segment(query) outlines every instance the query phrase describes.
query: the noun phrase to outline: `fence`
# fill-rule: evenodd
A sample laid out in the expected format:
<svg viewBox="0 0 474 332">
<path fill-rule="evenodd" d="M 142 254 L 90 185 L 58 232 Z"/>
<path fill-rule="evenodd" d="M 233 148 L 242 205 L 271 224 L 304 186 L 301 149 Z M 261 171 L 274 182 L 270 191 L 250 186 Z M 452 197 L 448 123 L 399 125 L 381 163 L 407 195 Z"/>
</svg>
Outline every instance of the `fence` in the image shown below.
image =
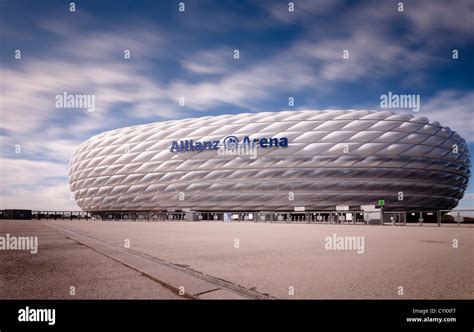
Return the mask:
<svg viewBox="0 0 474 332">
<path fill-rule="evenodd" d="M 383 224 L 386 225 L 421 226 L 437 226 L 439 227 L 443 225 L 449 226 L 472 225 L 474 226 L 474 209 L 460 209 L 456 210 L 444 210 L 434 211 L 430 210 L 422 211 L 383 211 Z"/>
<path fill-rule="evenodd" d="M 266 211 L 212 212 L 178 211 L 121 211 L 99 212 L 71 211 L 31 211 L 31 218 L 41 220 L 94 220 L 117 221 L 179 221 L 202 222 L 218 221 L 229 222 L 255 222 L 278 223 L 303 223 L 326 224 L 351 224 L 409 226 L 447 226 L 474 225 L 474 209 L 460 209 L 456 210 L 445 210 L 435 211 L 431 210 L 419 211 L 388 211 L 378 212 L 356 211 L 317 211 L 295 212 Z M 9 219 L 7 214 L 0 210 L 0 218 Z"/>
</svg>

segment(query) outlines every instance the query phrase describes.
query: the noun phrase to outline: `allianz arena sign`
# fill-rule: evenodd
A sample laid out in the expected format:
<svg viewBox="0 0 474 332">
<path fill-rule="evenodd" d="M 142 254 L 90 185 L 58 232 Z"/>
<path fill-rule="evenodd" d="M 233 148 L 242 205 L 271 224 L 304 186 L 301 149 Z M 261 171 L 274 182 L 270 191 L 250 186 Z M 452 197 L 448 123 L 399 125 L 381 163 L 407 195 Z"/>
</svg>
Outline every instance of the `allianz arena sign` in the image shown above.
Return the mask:
<svg viewBox="0 0 474 332">
<path fill-rule="evenodd" d="M 179 152 L 177 153 L 185 152 L 209 150 L 218 150 L 221 146 L 225 149 L 231 150 L 236 149 L 241 145 L 249 147 L 267 148 L 278 147 L 288 147 L 288 138 L 286 137 L 255 138 L 251 139 L 249 136 L 245 136 L 241 141 L 235 136 L 227 136 L 222 140 L 200 141 L 195 141 L 191 139 L 187 139 L 178 141 L 172 141 L 170 149 L 170 152 Z"/>
</svg>

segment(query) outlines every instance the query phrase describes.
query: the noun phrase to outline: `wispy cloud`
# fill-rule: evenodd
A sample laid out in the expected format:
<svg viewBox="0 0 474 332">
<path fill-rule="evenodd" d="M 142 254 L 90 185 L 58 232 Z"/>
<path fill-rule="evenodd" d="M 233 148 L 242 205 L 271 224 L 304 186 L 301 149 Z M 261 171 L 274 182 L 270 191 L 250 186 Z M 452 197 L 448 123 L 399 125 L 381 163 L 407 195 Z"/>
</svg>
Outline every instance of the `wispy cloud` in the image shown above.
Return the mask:
<svg viewBox="0 0 474 332">
<path fill-rule="evenodd" d="M 474 104 L 474 91 L 465 92 L 450 90 L 446 90 L 440 92 L 426 101 L 422 102 L 421 111 L 416 114 L 428 117 L 431 121 L 437 121 L 443 125 L 448 126 L 459 133 L 467 142 L 474 143 L 474 112 L 472 108 Z"/>
<path fill-rule="evenodd" d="M 13 132 L 30 132 L 41 128 L 52 119 L 61 118 L 73 118 L 76 114 L 66 114 L 74 111 L 55 108 L 55 96 L 64 92 L 96 95 L 96 111 L 81 114 L 79 109 L 77 116 L 90 125 L 95 122 L 100 129 L 107 117 L 111 121 L 115 106 L 126 103 L 129 109 L 127 114 L 131 117 L 169 117 L 176 114 L 168 107 L 171 98 L 150 75 L 146 74 L 146 63 L 133 61 L 147 44 L 146 39 L 137 44 L 134 39 L 135 35 L 109 35 L 100 33 L 96 35 L 90 35 L 87 40 L 79 39 L 79 43 L 72 45 L 71 41 L 61 45 L 57 49 L 66 49 L 67 57 L 58 57 L 59 50 L 52 51 L 47 58 L 40 59 L 25 59 L 21 66 L 1 69 L 4 78 L 2 104 L 4 119 L 1 124 L 1 128 Z M 132 60 L 124 60 L 123 49 L 131 49 Z M 143 38 L 147 37 L 147 32 L 138 34 Z M 147 46 L 153 47 L 153 38 Z"/>
<path fill-rule="evenodd" d="M 233 50 L 230 48 L 217 49 L 203 51 L 196 54 L 190 55 L 180 61 L 182 66 L 187 70 L 193 73 L 200 74 L 223 74 L 229 71 L 232 67 L 232 61 L 236 62 L 233 58 Z"/>
<path fill-rule="evenodd" d="M 13 208 L 40 209 L 57 209 L 76 210 L 77 206 L 70 196 L 69 189 L 65 182 L 68 167 L 67 163 L 63 163 L 44 161 L 34 161 L 10 158 L 8 159 L 0 158 L 0 174 L 2 181 L 2 187 L 0 193 L 0 205 L 4 207 Z"/>
<path fill-rule="evenodd" d="M 281 23 L 310 22 L 314 22 L 314 17 L 320 15 L 330 15 L 332 11 L 340 5 L 343 2 L 339 0 L 326 0 L 318 1 L 304 0 L 302 1 L 295 1 L 291 2 L 293 4 L 291 12 L 290 9 L 290 2 L 274 2 L 263 1 L 259 2 L 263 9 L 267 11 L 274 18 Z"/>
<path fill-rule="evenodd" d="M 123 118 L 164 118 L 175 117 L 180 112 L 172 103 L 173 98 L 147 71 L 149 47 L 158 47 L 160 40 L 155 33 L 145 29 L 141 32 L 138 28 L 131 31 L 119 33 L 100 32 L 83 37 L 65 38 L 45 56 L 23 58 L 18 65 L 11 67 L 2 67 L 2 118 L 0 128 L 4 133 L 1 139 L 1 154 L 5 157 L 0 161 L 2 185 L 1 206 L 28 206 L 27 202 L 38 207 L 75 207 L 75 203 L 69 200 L 67 177 L 67 167 L 69 159 L 81 141 L 93 133 L 124 125 Z M 85 109 L 59 109 L 55 107 L 55 96 L 64 92 L 96 95 L 95 111 L 89 112 Z M 74 34 L 69 26 L 58 30 L 60 37 L 67 32 Z M 131 50 L 131 60 L 126 60 L 123 56 L 125 48 Z M 60 180 L 51 181 L 51 177 L 56 177 Z"/>
</svg>

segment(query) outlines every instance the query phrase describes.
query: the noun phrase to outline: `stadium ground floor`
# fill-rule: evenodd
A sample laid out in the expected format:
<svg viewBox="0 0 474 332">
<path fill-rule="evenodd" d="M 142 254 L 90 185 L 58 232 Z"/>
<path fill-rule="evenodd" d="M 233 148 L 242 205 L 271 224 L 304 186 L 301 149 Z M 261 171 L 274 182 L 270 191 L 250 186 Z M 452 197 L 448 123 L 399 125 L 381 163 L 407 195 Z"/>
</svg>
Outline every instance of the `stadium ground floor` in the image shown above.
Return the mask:
<svg viewBox="0 0 474 332">
<path fill-rule="evenodd" d="M 315 211 L 289 211 L 285 212 L 277 211 L 241 211 L 237 212 L 213 211 L 104 211 L 98 212 L 68 211 L 14 210 L 18 211 L 28 211 L 28 213 L 18 212 L 19 218 L 11 218 L 14 214 L 0 211 L 0 218 L 8 215 L 10 219 L 26 219 L 55 220 L 68 219 L 73 220 L 84 219 L 116 221 L 172 221 L 205 222 L 217 221 L 226 222 L 252 222 L 275 223 L 299 223 L 322 224 L 354 224 L 377 225 L 412 225 L 435 224 L 439 225 L 446 224 L 463 224 L 474 223 L 474 210 L 450 210 L 432 211 L 428 210 L 410 211 L 391 211 L 377 210 L 373 211 L 351 210 Z"/>
</svg>

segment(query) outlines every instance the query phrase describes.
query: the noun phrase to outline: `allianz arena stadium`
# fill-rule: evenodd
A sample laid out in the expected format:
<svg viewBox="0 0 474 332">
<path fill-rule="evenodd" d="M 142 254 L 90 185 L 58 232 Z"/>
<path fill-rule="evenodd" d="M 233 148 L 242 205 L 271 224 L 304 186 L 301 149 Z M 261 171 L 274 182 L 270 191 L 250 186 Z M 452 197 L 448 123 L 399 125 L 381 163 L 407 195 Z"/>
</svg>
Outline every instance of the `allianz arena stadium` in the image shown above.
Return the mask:
<svg viewBox="0 0 474 332">
<path fill-rule="evenodd" d="M 347 111 L 341 110 L 311 111 L 307 110 L 226 115 L 160 122 L 118 129 L 98 134 L 81 144 L 71 160 L 69 172 L 70 187 L 80 208 L 90 212 L 114 211 L 292 211 L 301 207 L 307 211 L 335 210 L 337 206 L 344 205 L 352 209 L 360 209 L 362 205 L 373 205 L 383 198 L 386 209 L 407 211 L 425 209 L 438 210 L 455 208 L 466 189 L 470 175 L 470 155 L 465 140 L 448 127 L 411 114 L 373 111 Z"/>
</svg>

